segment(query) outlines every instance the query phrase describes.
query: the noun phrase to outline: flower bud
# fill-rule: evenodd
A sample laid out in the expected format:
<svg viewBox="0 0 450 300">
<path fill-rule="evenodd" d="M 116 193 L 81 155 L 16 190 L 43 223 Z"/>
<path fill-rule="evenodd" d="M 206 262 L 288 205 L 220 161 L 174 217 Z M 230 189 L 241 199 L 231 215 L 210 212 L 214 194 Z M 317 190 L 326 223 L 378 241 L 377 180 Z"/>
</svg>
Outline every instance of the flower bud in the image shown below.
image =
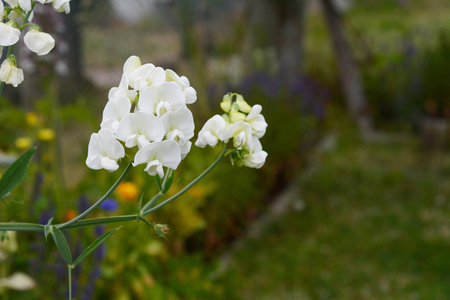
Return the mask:
<svg viewBox="0 0 450 300">
<path fill-rule="evenodd" d="M 239 106 L 236 104 L 238 103 L 233 103 L 231 110 L 229 114 L 230 119 L 231 123 L 235 123 L 236 122 L 246 120 L 244 119 L 248 116 L 246 114 L 239 112 Z"/>
<path fill-rule="evenodd" d="M 240 111 L 245 113 L 249 113 L 252 109 L 252 107 L 246 102 L 242 96 L 238 94 L 236 97 L 236 103 L 238 106 Z"/>
<path fill-rule="evenodd" d="M 22 82 L 24 78 L 23 71 L 22 69 L 16 67 L 16 63 L 14 55 L 10 55 L 9 57 L 5 59 L 0 68 L 0 81 L 4 82 L 7 84 L 11 84 L 15 87 L 16 87 Z"/>
<path fill-rule="evenodd" d="M 226 113 L 230 112 L 231 107 L 232 103 L 232 94 L 230 93 L 224 95 L 223 100 L 220 104 L 221 107 L 223 111 L 227 112 Z"/>
<path fill-rule="evenodd" d="M 25 34 L 24 38 L 24 42 L 27 47 L 32 51 L 36 53 L 41 56 L 41 55 L 45 55 L 49 53 L 53 49 L 55 45 L 55 41 L 51 35 L 44 32 L 40 32 L 37 28 L 32 28 Z"/>
</svg>

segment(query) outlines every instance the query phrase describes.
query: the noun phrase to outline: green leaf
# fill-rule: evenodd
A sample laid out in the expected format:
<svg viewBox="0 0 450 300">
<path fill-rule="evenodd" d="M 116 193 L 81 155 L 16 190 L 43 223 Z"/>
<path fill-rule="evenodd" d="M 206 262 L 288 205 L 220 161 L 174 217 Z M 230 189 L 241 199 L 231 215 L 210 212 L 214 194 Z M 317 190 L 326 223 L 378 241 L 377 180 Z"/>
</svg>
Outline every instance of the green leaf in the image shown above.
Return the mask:
<svg viewBox="0 0 450 300">
<path fill-rule="evenodd" d="M 26 173 L 26 171 L 34 154 L 36 150 L 36 147 L 33 147 L 21 155 L 16 161 L 12 163 L 2 176 L 0 180 L 0 199 L 2 199 L 8 195 L 23 179 Z"/>
<path fill-rule="evenodd" d="M 168 178 L 163 182 L 165 182 L 163 187 L 161 188 L 163 189 L 162 192 L 164 194 L 168 192 L 172 185 L 174 180 L 174 173 L 172 170 L 170 173 L 169 171 Z M 155 177 L 157 177 L 156 175 Z"/>
<path fill-rule="evenodd" d="M 50 230 L 50 232 L 57 247 L 60 253 L 67 264 L 67 265 L 71 265 L 72 263 L 72 257 L 69 245 L 64 235 L 59 229 L 54 226 L 52 226 Z"/>
<path fill-rule="evenodd" d="M 87 256 L 91 253 L 113 234 L 117 231 L 122 228 L 122 226 L 108 232 L 104 234 L 100 237 L 98 238 L 85 249 L 75 261 L 71 267 L 72 268 L 73 268 L 81 262 Z"/>
</svg>

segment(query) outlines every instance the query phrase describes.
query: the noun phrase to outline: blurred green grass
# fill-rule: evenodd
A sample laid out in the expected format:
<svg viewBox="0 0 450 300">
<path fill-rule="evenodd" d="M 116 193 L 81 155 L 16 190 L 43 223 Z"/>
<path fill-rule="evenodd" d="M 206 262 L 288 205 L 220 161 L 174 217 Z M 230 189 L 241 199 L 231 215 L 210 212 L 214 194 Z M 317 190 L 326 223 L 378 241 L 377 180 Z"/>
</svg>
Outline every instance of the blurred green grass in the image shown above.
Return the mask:
<svg viewBox="0 0 450 300">
<path fill-rule="evenodd" d="M 293 212 L 268 226 L 260 238 L 246 241 L 245 246 L 235 252 L 231 268 L 225 277 L 243 299 L 446 299 L 450 297 L 450 262 L 448 258 L 450 230 L 450 156 L 446 154 L 419 152 L 417 139 L 411 137 L 380 143 L 359 142 L 354 136 L 338 138 L 336 150 L 321 154 L 310 171 L 302 176 L 300 197 L 305 204 L 305 209 L 299 212 Z"/>
</svg>

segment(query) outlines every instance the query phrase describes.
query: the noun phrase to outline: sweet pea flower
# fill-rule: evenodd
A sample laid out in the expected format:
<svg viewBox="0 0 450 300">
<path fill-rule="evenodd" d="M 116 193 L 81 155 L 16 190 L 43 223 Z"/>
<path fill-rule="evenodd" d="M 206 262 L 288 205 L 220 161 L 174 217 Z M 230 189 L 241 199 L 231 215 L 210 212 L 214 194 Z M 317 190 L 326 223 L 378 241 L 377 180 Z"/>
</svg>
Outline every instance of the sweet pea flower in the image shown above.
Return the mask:
<svg viewBox="0 0 450 300">
<path fill-rule="evenodd" d="M 25 34 L 24 39 L 25 44 L 31 51 L 36 53 L 40 56 L 48 54 L 55 46 L 55 41 L 51 35 L 47 33 L 39 31 L 39 30 L 33 27 Z"/>
<path fill-rule="evenodd" d="M 224 137 L 224 142 L 228 142 L 230 140 L 228 139 L 233 139 L 233 145 L 236 149 L 240 149 L 251 142 L 253 138 L 252 134 L 252 130 L 251 126 L 247 123 L 243 121 L 242 121 L 237 122 L 232 124 L 226 129 Z"/>
<path fill-rule="evenodd" d="M 130 56 L 125 63 L 123 69 L 124 73 L 128 76 L 129 80 L 129 86 L 138 91 L 143 92 L 144 89 L 150 86 L 155 86 L 160 84 L 164 82 L 166 77 L 164 70 L 160 67 L 156 67 L 150 63 L 142 65 L 139 57 L 135 56 Z"/>
<path fill-rule="evenodd" d="M 137 91 L 128 89 L 129 85 L 129 81 L 128 77 L 126 73 L 123 73 L 121 80 L 118 87 L 115 87 L 111 88 L 108 94 L 108 99 L 111 100 L 124 96 L 128 97 L 128 98 L 132 103 L 136 99 L 137 93 Z"/>
<path fill-rule="evenodd" d="M 16 87 L 24 80 L 24 76 L 23 71 L 22 69 L 16 67 L 16 63 L 15 59 L 13 55 L 11 55 L 11 56 L 5 59 L 0 68 L 0 80 L 1 82 L 5 82 L 6 84 L 10 84 Z"/>
<path fill-rule="evenodd" d="M 116 140 L 111 129 L 103 128 L 97 133 L 93 133 L 91 136 L 88 148 L 88 156 L 86 162 L 87 166 L 92 169 L 97 170 L 101 169 L 105 169 L 111 172 L 117 170 L 119 167 L 117 161 L 125 156 L 125 151 L 123 147 L 120 142 Z"/>
<path fill-rule="evenodd" d="M 138 104 L 138 109 L 147 113 L 154 114 L 158 117 L 160 117 L 166 113 L 172 111 L 174 111 L 180 108 L 185 107 L 185 100 L 184 95 L 180 87 L 174 83 L 169 82 L 165 82 L 157 86 L 152 86 L 145 89 L 140 96 Z"/>
<path fill-rule="evenodd" d="M 67 14 L 71 13 L 70 12 L 70 3 L 69 5 L 70 0 L 54 0 L 53 3 L 53 7 L 55 11 L 60 12 L 64 12 Z M 52 1 L 48 1 L 45 3 L 49 3 Z"/>
<path fill-rule="evenodd" d="M 190 110 L 184 107 L 179 109 L 174 112 L 170 112 L 163 115 L 160 119 L 164 126 L 166 134 L 165 135 L 166 139 L 175 141 L 179 144 L 180 148 L 180 152 L 183 160 L 187 154 L 190 150 L 191 146 L 191 142 L 189 141 L 194 135 L 194 130 L 195 126 L 193 116 Z"/>
<path fill-rule="evenodd" d="M 178 76 L 174 71 L 170 69 L 166 69 L 165 71 L 166 77 L 166 81 L 169 82 L 173 82 L 177 84 L 182 90 L 184 94 L 186 104 L 190 104 L 194 103 L 197 99 L 197 93 L 195 89 L 190 86 L 190 83 L 187 77 L 183 76 Z"/>
<path fill-rule="evenodd" d="M 166 140 L 161 142 L 156 142 L 149 144 L 141 149 L 137 152 L 134 161 L 134 166 L 146 163 L 147 164 L 144 170 L 150 175 L 154 176 L 158 174 L 162 179 L 164 176 L 164 172 L 163 167 L 167 167 L 174 170 L 176 169 L 181 161 L 180 149 L 178 145 L 175 141 L 171 140 Z"/>
<path fill-rule="evenodd" d="M 115 134 L 119 125 L 121 121 L 126 115 L 130 113 L 131 107 L 131 103 L 128 97 L 124 95 L 118 97 L 110 99 L 107 103 L 103 112 L 103 117 L 101 125 L 101 128 L 110 128 L 113 132 Z"/>
<path fill-rule="evenodd" d="M 246 121 L 252 128 L 253 133 L 256 137 L 260 138 L 264 136 L 266 129 L 268 125 L 265 120 L 264 116 L 261 114 L 262 108 L 262 106 L 257 104 L 253 106 L 250 112 L 245 119 L 245 123 Z"/>
<path fill-rule="evenodd" d="M 19 1 L 17 0 L 2 0 L 5 2 L 11 7 L 13 8 L 19 5 Z"/>
<path fill-rule="evenodd" d="M 219 141 L 223 141 L 225 132 L 226 124 L 225 120 L 219 115 L 215 115 L 205 123 L 203 127 L 198 134 L 198 138 L 195 144 L 198 147 L 204 148 L 207 145 L 214 147 Z"/>
<path fill-rule="evenodd" d="M 124 142 L 126 147 L 130 148 L 137 145 L 141 148 L 155 141 L 161 141 L 165 134 L 164 126 L 162 122 L 155 116 L 151 114 L 145 112 L 141 112 L 131 113 L 125 116 L 120 123 L 117 129 L 116 134 L 116 138 Z"/>
<path fill-rule="evenodd" d="M 21 9 L 27 12 L 31 10 L 32 6 L 32 1 L 30 0 L 19 0 L 18 2 Z"/>
<path fill-rule="evenodd" d="M 254 137 L 253 138 L 249 146 L 246 150 L 247 154 L 246 152 L 243 156 L 243 162 L 242 160 L 243 165 L 250 168 L 254 168 L 258 169 L 262 167 L 264 164 L 268 154 L 264 151 L 262 150 L 262 146 L 258 138 Z"/>
<path fill-rule="evenodd" d="M 11 20 L 10 22 L 6 23 L 0 23 L 0 46 L 9 46 L 13 45 L 18 42 L 20 35 L 20 30 L 16 28 L 12 22 Z"/>
</svg>

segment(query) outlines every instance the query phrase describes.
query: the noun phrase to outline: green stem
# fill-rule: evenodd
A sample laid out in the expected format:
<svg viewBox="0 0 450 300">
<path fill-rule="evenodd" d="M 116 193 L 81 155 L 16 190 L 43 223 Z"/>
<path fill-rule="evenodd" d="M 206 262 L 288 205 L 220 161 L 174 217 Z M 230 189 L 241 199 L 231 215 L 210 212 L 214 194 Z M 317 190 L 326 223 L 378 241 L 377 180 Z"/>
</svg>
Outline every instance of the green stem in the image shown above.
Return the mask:
<svg viewBox="0 0 450 300">
<path fill-rule="evenodd" d="M 226 151 L 227 145 L 228 144 L 225 144 L 222 152 L 215 162 L 209 166 L 206 170 L 195 179 L 176 194 L 163 202 L 147 210 L 144 210 L 143 213 L 144 216 L 166 205 L 174 200 L 183 194 L 210 172 L 220 161 L 224 156 Z"/>
<path fill-rule="evenodd" d="M 69 300 L 72 300 L 72 282 L 71 273 L 72 269 L 71 266 L 68 266 L 68 276 L 69 292 Z"/>
<path fill-rule="evenodd" d="M 155 202 L 159 200 L 159 199 L 163 194 L 161 190 L 160 192 L 153 197 L 149 202 L 145 204 L 141 211 L 144 211 L 150 208 Z"/>
<path fill-rule="evenodd" d="M 62 230 L 65 230 L 79 228 L 96 225 L 109 224 L 107 223 L 122 222 L 136 220 L 138 214 L 133 215 L 114 216 L 112 217 L 94 218 L 81 220 L 75 223 L 69 225 Z"/>
<path fill-rule="evenodd" d="M 114 191 L 116 188 L 121 182 L 131 168 L 132 167 L 132 163 L 131 161 L 122 174 L 116 182 L 109 190 L 105 195 L 89 208 L 84 212 L 79 215 L 73 219 L 67 222 L 60 224 L 56 225 L 57 228 L 61 230 L 74 223 L 84 218 L 85 217 L 104 202 Z"/>
<path fill-rule="evenodd" d="M 39 232 L 43 232 L 45 226 L 38 224 L 28 223 L 24 223 L 4 222 L 0 222 L 0 231 L 28 231 Z"/>
<path fill-rule="evenodd" d="M 130 164 L 115 184 L 101 199 L 85 212 L 76 218 L 68 222 L 61 224 L 55 226 L 61 230 L 66 230 L 104 224 L 119 222 L 132 221 L 137 219 L 138 214 L 108 217 L 80 220 L 96 207 L 113 192 L 115 188 L 121 181 L 131 167 L 131 162 Z M 201 174 L 195 179 L 176 194 L 158 205 L 147 210 L 142 210 L 144 216 L 166 205 L 183 194 L 204 177 L 217 165 L 224 156 L 227 148 L 227 144 L 225 144 L 222 152 L 218 158 Z M 28 223 L 0 223 L 0 230 L 19 231 L 44 231 L 44 225 Z M 157 201 L 162 195 L 160 192 L 154 198 L 149 201 L 149 203 Z"/>
</svg>

